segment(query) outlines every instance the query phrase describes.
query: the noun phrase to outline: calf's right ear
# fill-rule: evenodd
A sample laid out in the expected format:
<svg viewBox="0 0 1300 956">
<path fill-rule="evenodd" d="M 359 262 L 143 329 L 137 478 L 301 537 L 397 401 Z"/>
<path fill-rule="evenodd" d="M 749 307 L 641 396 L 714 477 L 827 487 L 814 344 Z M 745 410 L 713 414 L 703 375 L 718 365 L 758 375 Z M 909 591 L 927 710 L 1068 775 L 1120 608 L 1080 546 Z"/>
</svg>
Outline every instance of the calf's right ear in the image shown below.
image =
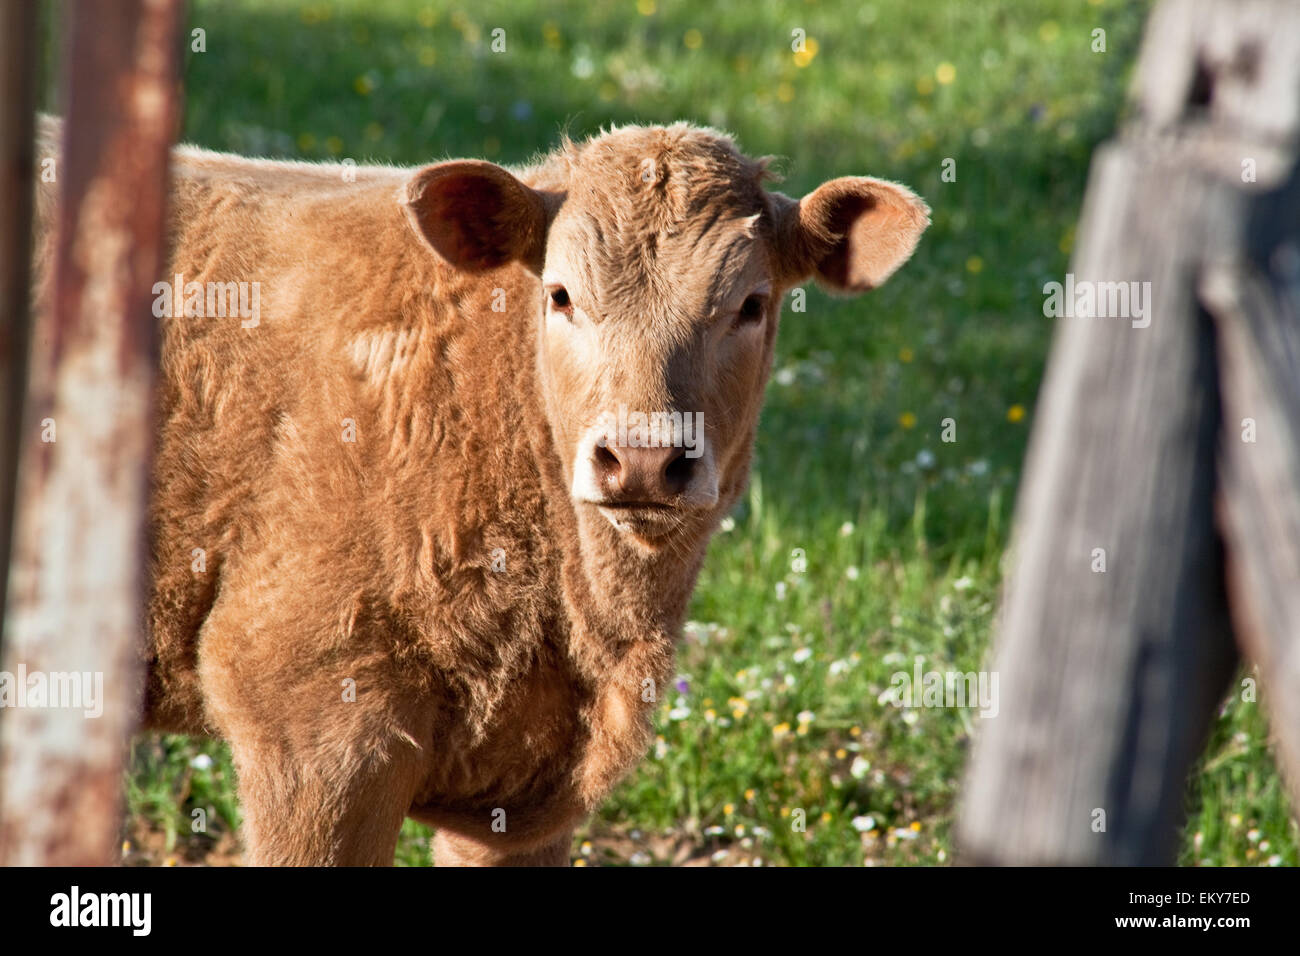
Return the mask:
<svg viewBox="0 0 1300 956">
<path fill-rule="evenodd" d="M 540 276 L 544 258 L 548 213 L 543 196 L 500 166 L 484 161 L 450 161 L 425 167 L 417 171 L 403 188 L 400 199 L 412 228 L 434 251 L 455 266 L 473 272 L 496 268 L 516 260 Z"/>
<path fill-rule="evenodd" d="M 800 283 L 812 275 L 833 291 L 857 293 L 878 287 L 911 256 L 929 222 L 929 209 L 925 202 L 901 184 L 865 177 L 844 177 L 828 181 L 798 201 L 773 192 L 782 267 L 787 281 Z"/>
</svg>

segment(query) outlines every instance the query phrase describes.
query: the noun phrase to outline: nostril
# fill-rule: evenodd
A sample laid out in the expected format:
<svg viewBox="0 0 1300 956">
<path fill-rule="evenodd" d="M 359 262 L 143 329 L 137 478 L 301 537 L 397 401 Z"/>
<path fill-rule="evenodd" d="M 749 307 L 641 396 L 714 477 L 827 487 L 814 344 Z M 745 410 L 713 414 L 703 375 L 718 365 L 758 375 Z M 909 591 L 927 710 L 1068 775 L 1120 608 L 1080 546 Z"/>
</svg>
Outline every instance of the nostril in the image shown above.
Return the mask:
<svg viewBox="0 0 1300 956">
<path fill-rule="evenodd" d="M 602 481 L 614 480 L 618 482 L 622 471 L 622 464 L 618 456 L 607 445 L 597 445 L 594 452 L 593 459 L 596 471 Z"/>
<path fill-rule="evenodd" d="M 673 493 L 681 493 L 686 489 L 690 482 L 694 468 L 695 459 L 687 456 L 684 449 L 677 449 L 677 454 L 670 459 L 664 472 L 665 482 L 669 490 Z"/>
</svg>

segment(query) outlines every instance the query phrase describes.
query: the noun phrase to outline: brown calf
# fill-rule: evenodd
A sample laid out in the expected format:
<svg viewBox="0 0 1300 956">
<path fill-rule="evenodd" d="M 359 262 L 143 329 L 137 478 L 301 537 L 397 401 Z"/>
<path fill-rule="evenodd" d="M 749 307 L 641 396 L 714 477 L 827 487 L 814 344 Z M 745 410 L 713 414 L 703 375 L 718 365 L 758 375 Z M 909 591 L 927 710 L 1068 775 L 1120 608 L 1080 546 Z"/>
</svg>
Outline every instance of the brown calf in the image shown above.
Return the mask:
<svg viewBox="0 0 1300 956">
<path fill-rule="evenodd" d="M 665 128 L 625 127 L 559 150 L 525 170 L 459 160 L 414 170 L 258 161 L 182 147 L 175 152 L 169 271 L 156 290 L 163 342 L 154 500 L 147 727 L 225 737 L 237 764 L 249 859 L 258 864 L 389 864 L 405 816 L 437 826 L 437 863 L 566 864 L 573 827 L 645 753 L 657 694 L 673 672 L 674 646 L 709 537 L 744 487 L 784 293 L 810 277 L 852 293 L 876 287 L 909 257 L 928 222 L 927 206 L 903 186 L 870 178 L 836 178 L 799 201 L 763 189 L 764 169 L 714 131 L 680 124 Z M 40 186 L 38 231 L 46 243 L 56 196 Z"/>
</svg>

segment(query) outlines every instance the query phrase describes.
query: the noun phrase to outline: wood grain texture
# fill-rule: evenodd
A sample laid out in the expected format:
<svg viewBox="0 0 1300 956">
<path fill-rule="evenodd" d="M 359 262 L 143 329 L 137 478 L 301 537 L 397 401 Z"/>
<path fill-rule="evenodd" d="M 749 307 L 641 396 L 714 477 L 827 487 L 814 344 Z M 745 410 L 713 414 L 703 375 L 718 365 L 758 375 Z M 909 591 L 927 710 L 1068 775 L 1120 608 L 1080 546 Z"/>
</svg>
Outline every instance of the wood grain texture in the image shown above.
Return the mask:
<svg viewBox="0 0 1300 956">
<path fill-rule="evenodd" d="M 1300 806 L 1300 246 L 1282 246 L 1267 273 L 1247 265 L 1226 264 L 1207 271 L 1202 283 L 1202 297 L 1217 319 L 1225 424 L 1220 454 L 1221 519 L 1229 555 L 1229 587 L 1235 621 L 1244 651 L 1256 662 L 1264 684 L 1259 699 L 1268 706 L 1275 743 L 1296 806 Z"/>
</svg>

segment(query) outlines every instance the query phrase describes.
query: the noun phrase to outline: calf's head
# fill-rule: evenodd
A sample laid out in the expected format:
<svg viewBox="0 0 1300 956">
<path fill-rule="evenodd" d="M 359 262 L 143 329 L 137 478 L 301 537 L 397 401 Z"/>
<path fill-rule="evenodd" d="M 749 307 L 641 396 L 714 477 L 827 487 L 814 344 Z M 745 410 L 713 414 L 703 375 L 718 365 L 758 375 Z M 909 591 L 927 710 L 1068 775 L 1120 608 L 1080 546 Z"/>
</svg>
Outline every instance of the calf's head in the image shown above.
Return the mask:
<svg viewBox="0 0 1300 956">
<path fill-rule="evenodd" d="M 487 270 L 518 261 L 540 278 L 536 361 L 550 427 L 577 509 L 599 515 L 639 549 L 656 552 L 678 535 L 707 533 L 723 515 L 747 480 L 755 427 L 772 359 L 782 299 L 790 288 L 814 276 L 833 291 L 862 292 L 882 284 L 911 254 L 928 222 L 928 207 L 904 186 L 872 178 L 846 177 L 829 181 L 798 201 L 764 189 L 765 164 L 742 156 L 728 138 L 709 130 L 680 124 L 666 128 L 629 127 L 563 148 L 540 165 L 516 174 L 484 161 L 452 161 L 423 168 L 408 182 L 403 197 L 412 227 L 436 252 L 463 270 Z"/>
</svg>

